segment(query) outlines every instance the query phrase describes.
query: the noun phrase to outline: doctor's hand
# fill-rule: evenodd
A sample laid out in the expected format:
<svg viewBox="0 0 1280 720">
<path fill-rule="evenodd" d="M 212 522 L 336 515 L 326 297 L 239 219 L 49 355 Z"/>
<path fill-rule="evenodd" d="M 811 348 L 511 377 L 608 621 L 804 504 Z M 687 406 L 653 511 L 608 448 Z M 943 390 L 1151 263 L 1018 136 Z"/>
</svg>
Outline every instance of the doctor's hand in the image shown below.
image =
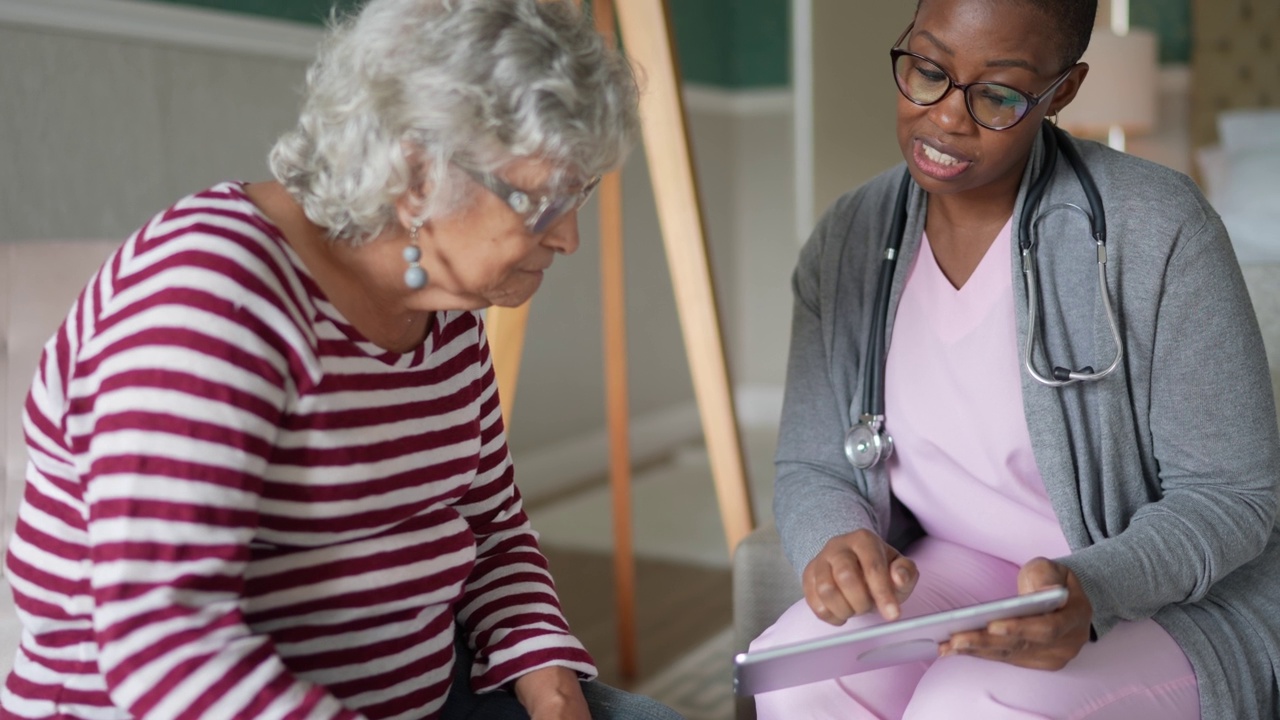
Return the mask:
<svg viewBox="0 0 1280 720">
<path fill-rule="evenodd" d="M 803 571 L 802 581 L 806 602 L 818 618 L 833 625 L 841 625 L 850 617 L 876 610 L 887 620 L 896 620 L 900 615 L 900 605 L 912 593 L 918 578 L 918 571 L 914 562 L 886 543 L 873 532 L 864 529 L 832 538 Z"/>
<path fill-rule="evenodd" d="M 1092 606 L 1075 575 L 1067 567 L 1044 558 L 1034 558 L 1021 568 L 1018 578 L 1018 593 L 1024 594 L 1059 586 L 1068 588 L 1067 602 L 1055 612 L 1022 618 L 993 621 L 982 631 L 958 633 L 940 647 L 940 655 L 964 655 L 1002 661 L 1021 667 L 1048 670 L 1059 670 L 1078 654 L 1089 638 L 1092 619 Z"/>
</svg>

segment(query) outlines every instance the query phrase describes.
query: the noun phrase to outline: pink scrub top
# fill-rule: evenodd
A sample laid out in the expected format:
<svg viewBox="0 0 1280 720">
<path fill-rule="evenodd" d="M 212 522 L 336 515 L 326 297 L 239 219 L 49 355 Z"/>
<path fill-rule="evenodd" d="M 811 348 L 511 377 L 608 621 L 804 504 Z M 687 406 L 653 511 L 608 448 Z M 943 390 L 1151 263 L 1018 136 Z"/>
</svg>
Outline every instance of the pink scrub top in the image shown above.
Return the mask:
<svg viewBox="0 0 1280 720">
<path fill-rule="evenodd" d="M 887 467 L 893 492 L 914 514 L 928 534 L 1021 565 L 1035 556 L 1059 557 L 1070 553 L 1033 456 L 1021 395 L 1021 357 L 1017 343 L 1010 257 L 1011 221 L 1004 226 L 969 279 L 957 290 L 938 266 L 926 235 L 911 267 L 895 320 L 886 366 L 885 425 L 896 446 Z"/>
</svg>

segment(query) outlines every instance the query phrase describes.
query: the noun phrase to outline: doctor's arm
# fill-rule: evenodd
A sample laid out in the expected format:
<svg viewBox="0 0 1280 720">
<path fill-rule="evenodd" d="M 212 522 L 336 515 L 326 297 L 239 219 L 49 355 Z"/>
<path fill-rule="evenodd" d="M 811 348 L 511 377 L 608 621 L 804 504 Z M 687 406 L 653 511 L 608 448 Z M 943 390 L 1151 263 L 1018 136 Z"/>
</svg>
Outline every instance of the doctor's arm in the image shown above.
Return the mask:
<svg viewBox="0 0 1280 720">
<path fill-rule="evenodd" d="M 1093 604 L 1095 632 L 1103 634 L 1118 621 L 1149 617 L 1167 605 L 1202 600 L 1218 580 L 1257 557 L 1266 545 L 1276 519 L 1280 440 L 1265 353 L 1249 297 L 1220 220 L 1210 213 L 1203 227 L 1185 237 L 1169 260 L 1160 297 L 1154 343 L 1150 350 L 1150 427 L 1162 498 L 1136 510 L 1124 531 L 1082 549 L 1061 561 L 1076 574 Z"/>
<path fill-rule="evenodd" d="M 802 251 L 793 279 L 794 305 L 785 397 L 776 459 L 777 475 L 774 498 L 774 513 L 786 556 L 800 573 L 806 601 L 820 619 L 838 625 L 850 617 L 877 609 L 890 620 L 897 617 L 899 604 L 912 592 L 917 576 L 915 565 L 881 538 L 872 501 L 864 494 L 842 449 L 848 422 L 848 408 L 841 399 L 852 394 L 833 387 L 831 348 L 824 331 L 822 285 L 837 276 L 835 254 L 827 244 L 832 222 L 829 212 Z"/>
</svg>

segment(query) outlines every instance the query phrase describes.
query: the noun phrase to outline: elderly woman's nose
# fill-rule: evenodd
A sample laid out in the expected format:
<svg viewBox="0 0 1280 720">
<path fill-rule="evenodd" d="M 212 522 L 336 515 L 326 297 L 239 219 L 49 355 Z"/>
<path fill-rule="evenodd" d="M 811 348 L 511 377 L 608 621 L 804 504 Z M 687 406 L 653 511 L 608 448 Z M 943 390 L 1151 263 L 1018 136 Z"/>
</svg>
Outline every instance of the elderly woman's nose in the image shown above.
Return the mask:
<svg viewBox="0 0 1280 720">
<path fill-rule="evenodd" d="M 580 243 L 578 228 L 578 221 L 577 212 L 575 211 L 550 228 L 545 243 L 559 254 L 571 255 L 577 251 Z"/>
</svg>

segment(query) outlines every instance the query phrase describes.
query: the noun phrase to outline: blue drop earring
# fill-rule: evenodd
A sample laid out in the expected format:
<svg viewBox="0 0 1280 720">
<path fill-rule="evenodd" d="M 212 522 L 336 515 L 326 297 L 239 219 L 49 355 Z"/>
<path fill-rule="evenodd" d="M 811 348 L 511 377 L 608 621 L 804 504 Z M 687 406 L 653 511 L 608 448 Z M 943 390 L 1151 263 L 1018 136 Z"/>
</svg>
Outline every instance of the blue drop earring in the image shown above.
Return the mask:
<svg viewBox="0 0 1280 720">
<path fill-rule="evenodd" d="M 423 222 L 416 219 L 410 229 L 410 244 L 403 249 L 402 256 L 409 265 L 404 274 L 404 282 L 411 290 L 420 290 L 428 284 L 428 273 L 421 267 L 420 262 L 422 255 L 421 250 L 418 245 L 418 234 Z"/>
</svg>

